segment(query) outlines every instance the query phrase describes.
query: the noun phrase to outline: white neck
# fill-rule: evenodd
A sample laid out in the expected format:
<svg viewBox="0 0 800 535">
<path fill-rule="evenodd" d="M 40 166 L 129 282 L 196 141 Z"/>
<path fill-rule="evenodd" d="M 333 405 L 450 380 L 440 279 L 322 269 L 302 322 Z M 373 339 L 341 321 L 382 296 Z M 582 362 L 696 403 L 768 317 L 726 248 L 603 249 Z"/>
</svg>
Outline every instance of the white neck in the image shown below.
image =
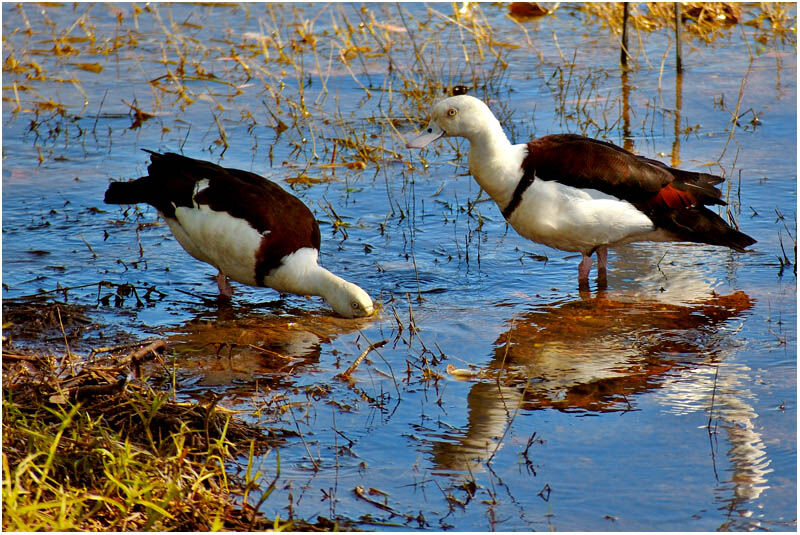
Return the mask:
<svg viewBox="0 0 800 535">
<path fill-rule="evenodd" d="M 302 295 L 314 295 L 321 296 L 337 313 L 346 317 L 351 317 L 354 312 L 350 305 L 354 302 L 359 302 L 365 307 L 370 307 L 367 313 L 371 313 L 371 301 L 366 293 L 357 286 L 333 274 L 318 264 L 318 250 L 311 248 L 302 248 L 284 258 L 282 266 L 274 271 L 265 282 L 269 286 L 279 291 L 294 293 Z"/>
<path fill-rule="evenodd" d="M 306 295 L 315 295 L 325 297 L 340 279 L 318 264 L 318 253 L 316 249 L 310 248 L 302 248 L 287 256 L 283 261 L 283 265 L 271 274 L 268 281 L 268 285 L 280 291 Z"/>
<path fill-rule="evenodd" d="M 481 128 L 471 134 L 468 138 L 470 142 L 469 163 L 470 171 L 478 183 L 493 199 L 503 209 L 510 201 L 513 193 L 522 175 L 521 163 L 525 155 L 525 145 L 512 145 L 505 134 L 498 120 L 490 112 L 483 119 Z"/>
<path fill-rule="evenodd" d="M 315 288 L 313 295 L 317 295 L 322 297 L 329 303 L 335 303 L 335 296 L 343 292 L 343 287 L 350 285 L 347 281 L 318 265 L 309 278 L 311 283 Z"/>
</svg>

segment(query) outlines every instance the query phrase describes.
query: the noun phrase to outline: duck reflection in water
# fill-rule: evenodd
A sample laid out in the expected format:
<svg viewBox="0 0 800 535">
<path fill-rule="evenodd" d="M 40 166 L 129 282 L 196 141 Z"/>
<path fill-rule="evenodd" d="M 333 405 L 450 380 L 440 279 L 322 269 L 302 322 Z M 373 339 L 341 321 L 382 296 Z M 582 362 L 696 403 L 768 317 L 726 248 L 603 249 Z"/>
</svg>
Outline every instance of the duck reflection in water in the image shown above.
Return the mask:
<svg viewBox="0 0 800 535">
<path fill-rule="evenodd" d="M 467 397 L 468 421 L 465 429 L 436 436 L 431 445 L 432 460 L 438 470 L 478 472 L 503 443 L 502 439 L 516 411 L 551 409 L 566 412 L 595 413 L 635 410 L 638 396 L 648 392 L 670 411 L 706 411 L 711 404 L 711 397 L 716 393 L 715 410 L 733 447 L 727 453 L 732 466 L 734 489 L 729 506 L 736 511 L 738 501 L 754 499 L 763 492 L 769 470 L 764 445 L 751 421 L 757 416 L 746 400 L 747 392 L 735 386 L 745 379 L 745 371 L 722 362 L 733 331 L 755 302 L 741 290 L 720 296 L 704 285 L 689 277 L 683 282 L 675 280 L 660 292 L 649 292 L 649 300 L 634 292 L 583 294 L 580 299 L 554 302 L 508 319 L 508 330 L 497 337 L 491 361 L 483 370 L 483 379 L 473 385 Z M 719 383 L 715 384 L 714 367 L 707 364 L 720 365 Z"/>
<path fill-rule="evenodd" d="M 742 291 L 725 296 L 714 296 L 694 304 L 674 305 L 657 301 L 632 303 L 610 299 L 603 293 L 587 298 L 544 306 L 510 319 L 508 330 L 496 339 L 493 358 L 484 371 L 492 380 L 475 383 L 468 394 L 469 422 L 465 434 L 456 441 L 434 443 L 434 457 L 439 468 L 475 469 L 491 455 L 504 431 L 511 413 L 519 407 L 530 410 L 550 408 L 570 412 L 604 412 L 629 410 L 635 395 L 662 387 L 667 371 L 718 358 L 719 343 L 725 336 L 722 325 L 752 307 L 753 301 Z M 500 374 L 500 384 L 493 378 Z"/>
<path fill-rule="evenodd" d="M 178 379 L 184 392 L 191 391 L 193 385 L 201 393 L 210 388 L 230 394 L 250 397 L 255 393 L 254 388 L 282 388 L 292 386 L 298 376 L 297 369 L 318 363 L 323 344 L 330 343 L 340 335 L 358 331 L 369 323 L 369 319 L 348 320 L 332 316 L 299 311 L 291 315 L 266 315 L 257 311 L 239 311 L 225 305 L 214 312 L 205 312 L 194 319 L 174 329 L 168 336 L 168 344 L 178 356 Z"/>
</svg>

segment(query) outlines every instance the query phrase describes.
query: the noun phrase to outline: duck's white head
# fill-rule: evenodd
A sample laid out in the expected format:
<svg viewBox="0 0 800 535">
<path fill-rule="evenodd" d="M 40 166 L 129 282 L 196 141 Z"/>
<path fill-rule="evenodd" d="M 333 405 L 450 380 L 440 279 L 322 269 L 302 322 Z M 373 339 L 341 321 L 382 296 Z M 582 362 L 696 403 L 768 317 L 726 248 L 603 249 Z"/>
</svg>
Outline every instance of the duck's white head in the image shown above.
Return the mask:
<svg viewBox="0 0 800 535">
<path fill-rule="evenodd" d="M 338 315 L 348 318 L 353 318 L 369 316 L 374 313 L 374 308 L 373 301 L 365 291 L 358 286 L 343 279 L 337 277 L 323 293 L 323 297 L 331 306 Z"/>
<path fill-rule="evenodd" d="M 407 142 L 406 148 L 422 148 L 441 137 L 464 137 L 472 141 L 482 134 L 498 130 L 502 133 L 499 123 L 487 105 L 477 98 L 467 95 L 460 95 L 447 98 L 439 102 L 433 107 L 430 123 L 421 135 Z"/>
</svg>

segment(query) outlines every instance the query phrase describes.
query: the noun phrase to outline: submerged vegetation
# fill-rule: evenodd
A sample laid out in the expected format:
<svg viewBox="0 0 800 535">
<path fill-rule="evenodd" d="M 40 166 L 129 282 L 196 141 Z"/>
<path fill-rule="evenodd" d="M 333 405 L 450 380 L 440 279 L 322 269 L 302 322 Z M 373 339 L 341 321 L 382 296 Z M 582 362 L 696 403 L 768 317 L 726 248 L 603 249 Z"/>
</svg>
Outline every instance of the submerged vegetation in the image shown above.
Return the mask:
<svg viewBox="0 0 800 535">
<path fill-rule="evenodd" d="M 186 309 L 206 308 L 211 301 L 193 291 L 109 280 L 51 288 L 3 302 L 3 529 L 19 531 L 130 530 L 328 530 L 381 525 L 450 529 L 447 518 L 473 501 L 485 504 L 491 528 L 506 485 L 490 466 L 520 408 L 630 411 L 629 395 L 650 390 L 660 375 L 689 367 L 647 356 L 644 363 L 594 386 L 551 384 L 564 399 L 529 392 L 529 384 L 547 382 L 547 366 L 510 368 L 506 358 L 529 354 L 512 336 L 525 336 L 537 358 L 547 342 L 542 325 L 557 326 L 569 338 L 577 322 L 595 323 L 610 306 L 603 300 L 569 302 L 556 291 L 547 312 L 512 316 L 487 370 L 445 353 L 415 313 L 429 295 L 443 292 L 443 282 L 421 280 L 414 244 L 420 218 L 433 214 L 452 227 L 452 243 L 437 243 L 433 263 L 481 266 L 491 214 L 481 212 L 485 196 L 478 190 L 463 199 L 436 192 L 420 202 L 414 184 L 424 168 L 450 165 L 455 176 L 467 174 L 462 144 L 451 140 L 457 160 L 433 163 L 434 152 L 408 156 L 404 138 L 424 121 L 433 102 L 453 92 L 468 92 L 489 101 L 513 140 L 560 130 L 607 139 L 631 149 L 660 135 L 672 149 L 656 155 L 679 165 L 681 144 L 702 133 L 728 140 L 704 164 L 728 176 L 729 221 L 759 212 L 742 204 L 737 135 L 762 129 L 761 110 L 742 105 L 751 68 L 742 73 L 738 94 L 708 96 L 707 110 L 724 117 L 725 128 L 711 133 L 681 111 L 682 78 L 676 76 L 674 92 L 662 83 L 671 67 L 673 3 L 630 4 L 631 57 L 627 69 L 609 70 L 567 45 L 548 22 L 565 13 L 580 31 L 590 28 L 598 50 L 618 57 L 623 12 L 619 3 L 543 4 L 537 9 L 465 2 L 427 5 L 387 4 L 25 4 L 4 7 L 3 96 L 5 124 L 23 124 L 24 138 L 42 168 L 112 153 L 123 143 L 139 146 L 139 136 L 173 151 L 203 151 L 218 159 L 252 149 L 252 168 L 303 192 L 341 181 L 346 200 L 357 199 L 363 180 L 386 190 L 386 203 L 372 208 L 376 237 L 396 233 L 400 256 L 414 267 L 384 297 L 386 326 L 370 341 L 363 325 L 324 320 L 240 321 L 223 335 L 224 311 L 214 318 L 217 331 L 204 338 L 202 313 L 166 346 L 162 338 L 135 341 L 162 326 L 143 325 L 136 335 L 124 331 L 120 317 L 163 304 L 178 292 L 192 300 Z M 279 482 L 281 440 L 298 437 L 311 475 L 321 473 L 325 451 L 306 434 L 323 409 L 349 416 L 361 402 L 380 418 L 395 412 L 404 393 L 420 390 L 444 412 L 448 379 L 476 381 L 475 397 L 484 385 L 511 392 L 515 406 L 480 405 L 510 418 L 488 438 L 458 437 L 454 426 L 423 413 L 408 440 L 422 442 L 419 436 L 445 436 L 440 468 L 461 474 L 446 487 L 433 488 L 446 503 L 436 522 L 412 504 L 396 504 L 377 486 L 352 488 L 349 496 L 376 511 L 351 520 L 335 514 L 344 493 L 332 486 L 313 498 L 331 511 L 311 524 L 295 519 L 294 508 L 307 489 L 286 486 L 287 515 L 268 517 L 260 510 Z M 732 36 L 745 40 L 751 66 L 756 56 L 796 46 L 796 11 L 790 4 L 683 3 L 681 19 L 688 47 L 712 47 Z M 182 388 L 176 360 L 196 353 L 229 363 L 259 362 L 257 380 L 246 365 L 230 382 L 258 397 L 250 413 L 226 409 L 223 395 Z M 119 258 L 114 265 L 138 274 L 148 269 L 141 237 L 160 224 L 144 222 L 139 207 L 112 215 L 93 206 L 86 211 L 105 226 L 124 227 L 136 241 L 135 259 Z M 351 346 L 330 351 L 339 373 L 315 379 L 313 386 L 299 387 L 285 379 L 343 332 L 359 336 Z M 716 333 L 698 341 L 660 340 L 649 332 L 626 342 L 676 354 L 702 355 L 700 368 L 719 366 Z M 365 224 L 322 195 L 314 211 L 329 230 L 330 250 L 346 247 Z M 780 276 L 796 270 L 796 219 L 776 209 L 775 235 L 781 250 L 766 260 Z M 755 306 L 750 298 L 736 292 L 697 309 L 675 307 L 691 331 L 717 308 L 729 311 L 718 324 Z M 337 475 L 341 456 L 366 471 L 349 430 L 333 426 Z M 545 442 L 534 432 L 523 438 L 518 470 L 536 476 L 535 449 Z M 639 308 L 613 304 L 640 324 L 672 308 L 651 304 Z M 53 208 L 50 213 L 31 215 L 28 229 L 46 229 L 70 208 Z M 652 86 L 636 94 L 633 73 L 652 70 Z M 508 254 L 544 266 L 551 258 L 518 249 Z M 96 259 L 105 235 L 80 241 Z M 408 347 L 408 358 L 389 362 L 381 351 Z M 659 58 L 646 55 L 648 38 L 666 43 Z M 549 508 L 550 484 L 537 482 L 538 499 Z M 786 346 L 780 318 L 767 328 Z M 490 484 L 476 483 L 479 465 L 491 472 Z M 100 309 L 118 316 L 104 325 L 93 315 Z M 350 399 L 334 399 L 329 381 L 346 391 Z M 356 244 L 366 256 L 379 246 L 365 240 Z M 31 245 L 24 252 L 37 259 L 51 254 Z M 429 481 L 415 474 L 410 486 L 424 490 Z M 537 528 L 552 528 L 549 509 Z M 68 267 L 50 263 L 46 268 L 58 275 Z M 783 57 L 775 53 L 779 87 Z M 28 290 L 46 275 L 19 284 Z M 370 383 L 355 379 L 366 367 Z M 248 312 L 271 304 L 241 305 Z M 72 231 L 68 214 L 62 227 Z"/>
<path fill-rule="evenodd" d="M 405 131 L 425 117 L 432 102 L 460 87 L 487 98 L 514 92 L 517 81 L 509 77 L 509 62 L 533 60 L 530 70 L 554 92 L 557 110 L 567 126 L 592 134 L 619 138 L 618 110 L 620 94 L 610 95 L 599 82 L 609 73 L 579 67 L 560 46 L 555 32 L 551 44 L 533 36 L 523 22 L 508 14 L 508 20 L 520 30 L 515 41 L 498 41 L 486 11 L 497 8 L 478 4 L 431 5 L 413 15 L 406 6 L 338 4 L 302 6 L 232 4 L 222 9 L 250 20 L 253 31 L 222 30 L 223 38 L 206 39 L 205 23 L 210 6 L 196 6 L 188 17 L 177 21 L 169 4 L 75 5 L 68 26 L 50 19 L 46 5 L 34 18 L 32 5 L 18 4 L 10 11 L 20 24 L 12 28 L 6 21 L 3 99 L 14 115 L 30 118 L 29 132 L 43 159 L 57 158 L 62 146 L 95 140 L 99 146 L 112 143 L 104 128 L 118 128 L 121 120 L 129 120 L 129 129 L 138 129 L 150 121 L 158 123 L 164 144 L 183 146 L 193 126 L 180 119 L 189 108 L 203 110 L 208 152 L 225 153 L 232 131 L 249 134 L 255 149 L 257 130 L 274 129 L 276 140 L 293 147 L 289 156 L 301 162 L 298 178 L 314 169 L 318 176 L 342 167 L 364 169 L 369 164 L 380 172 L 382 165 L 399 159 Z M 691 3 L 682 7 L 687 39 L 709 43 L 736 30 L 736 23 L 755 28 L 757 44 L 796 42 L 796 22 L 785 5 L 772 3 L 754 5 Z M 673 21 L 672 3 L 632 4 L 631 24 L 640 43 L 647 37 L 642 33 L 667 28 Z M 99 87 L 91 78 L 107 69 L 132 70 L 148 82 L 149 93 L 118 97 Z M 591 3 L 583 5 L 556 4 L 556 8 L 609 28 L 612 43 L 621 31 L 621 5 Z M 643 55 L 644 46 L 636 46 L 633 66 L 658 69 L 658 60 Z M 341 106 L 343 85 L 360 97 L 347 99 L 356 106 Z M 556 64 L 545 58 L 544 51 L 555 46 L 561 58 Z M 57 97 L 41 90 L 54 84 L 62 86 Z M 368 101 L 370 114 L 360 112 Z M 213 19 L 225 25 L 225 16 Z M 642 128 L 652 119 L 642 118 Z"/>
</svg>

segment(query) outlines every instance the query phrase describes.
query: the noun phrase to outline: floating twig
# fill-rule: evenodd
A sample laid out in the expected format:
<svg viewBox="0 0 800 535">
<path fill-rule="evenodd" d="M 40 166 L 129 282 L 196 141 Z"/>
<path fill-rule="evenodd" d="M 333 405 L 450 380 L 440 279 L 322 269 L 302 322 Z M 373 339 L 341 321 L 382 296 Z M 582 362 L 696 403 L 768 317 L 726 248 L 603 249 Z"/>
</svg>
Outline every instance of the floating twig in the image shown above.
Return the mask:
<svg viewBox="0 0 800 535">
<path fill-rule="evenodd" d="M 380 341 L 370 344 L 349 367 L 342 373 L 335 376 L 336 378 L 343 379 L 348 379 L 353 372 L 357 367 L 366 357 L 373 350 L 381 347 L 388 343 L 388 338 Z"/>
<path fill-rule="evenodd" d="M 391 507 L 372 498 L 367 495 L 367 490 L 361 485 L 359 485 L 354 488 L 354 492 L 356 496 L 365 501 L 385 511 L 389 512 L 393 514 L 398 514 Z M 371 491 L 375 492 L 373 488 Z"/>
<path fill-rule="evenodd" d="M 133 351 L 127 356 L 123 360 L 124 363 L 141 360 L 152 352 L 154 356 L 163 351 L 166 347 L 166 342 L 160 339 L 154 341 L 143 347 L 137 350 Z"/>
</svg>

